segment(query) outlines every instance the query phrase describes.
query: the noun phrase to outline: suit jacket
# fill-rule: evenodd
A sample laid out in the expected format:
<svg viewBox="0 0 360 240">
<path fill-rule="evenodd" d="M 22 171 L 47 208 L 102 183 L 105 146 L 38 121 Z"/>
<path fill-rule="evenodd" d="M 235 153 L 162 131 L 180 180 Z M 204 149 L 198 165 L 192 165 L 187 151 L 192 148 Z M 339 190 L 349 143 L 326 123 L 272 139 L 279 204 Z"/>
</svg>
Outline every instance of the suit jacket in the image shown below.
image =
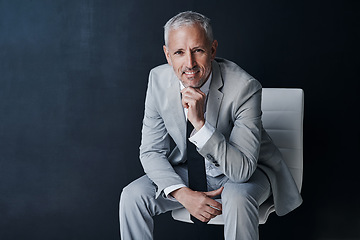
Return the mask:
<svg viewBox="0 0 360 240">
<path fill-rule="evenodd" d="M 302 200 L 295 183 L 279 151 L 263 128 L 261 118 L 261 84 L 237 65 L 227 60 L 216 58 L 212 63 L 212 71 L 213 75 L 208 96 L 206 111 L 206 121 L 216 128 L 215 132 L 199 152 L 203 156 L 209 161 L 219 164 L 219 169 L 234 182 L 246 182 L 258 167 L 263 170 L 270 180 L 275 210 L 278 215 L 283 215 L 299 206 Z M 156 198 L 160 195 L 167 186 L 184 183 L 174 170 L 172 166 L 186 162 L 186 121 L 181 101 L 179 81 L 170 65 L 166 64 L 152 69 L 150 73 L 146 97 L 140 151 L 140 159 L 145 172 L 157 187 Z M 174 149 L 170 147 L 171 137 L 175 144 Z"/>
</svg>

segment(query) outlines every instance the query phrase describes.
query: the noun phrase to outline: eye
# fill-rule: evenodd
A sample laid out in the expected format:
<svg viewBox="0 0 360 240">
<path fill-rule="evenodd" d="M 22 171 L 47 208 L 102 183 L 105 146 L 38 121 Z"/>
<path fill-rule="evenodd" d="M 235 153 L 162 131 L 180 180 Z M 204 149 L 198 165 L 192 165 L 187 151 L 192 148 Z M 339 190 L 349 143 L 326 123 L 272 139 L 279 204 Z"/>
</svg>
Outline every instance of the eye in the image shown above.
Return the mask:
<svg viewBox="0 0 360 240">
<path fill-rule="evenodd" d="M 174 52 L 174 55 L 179 55 L 183 54 L 183 51 L 179 51 L 181 50 Z"/>
<path fill-rule="evenodd" d="M 205 51 L 202 49 L 195 49 L 195 51 L 193 52 L 198 53 L 203 53 Z"/>
</svg>

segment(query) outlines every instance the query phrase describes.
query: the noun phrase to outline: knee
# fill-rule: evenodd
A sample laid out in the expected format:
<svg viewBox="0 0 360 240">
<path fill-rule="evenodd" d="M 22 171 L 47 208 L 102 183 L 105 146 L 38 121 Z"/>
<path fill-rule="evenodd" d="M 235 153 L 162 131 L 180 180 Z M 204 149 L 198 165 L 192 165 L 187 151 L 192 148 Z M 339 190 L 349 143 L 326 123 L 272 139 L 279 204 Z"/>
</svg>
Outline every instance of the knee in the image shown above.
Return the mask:
<svg viewBox="0 0 360 240">
<path fill-rule="evenodd" d="M 243 184 L 236 184 L 239 185 L 234 187 L 230 185 L 225 187 L 222 193 L 222 200 L 223 204 L 233 207 L 242 208 L 247 208 L 251 206 L 258 208 L 258 204 L 254 197 L 252 195 L 250 190 L 245 186 L 240 186 Z"/>
<path fill-rule="evenodd" d="M 133 182 L 131 183 L 125 187 L 123 189 L 120 196 L 120 204 L 122 203 L 131 204 L 139 201 L 139 200 L 144 193 L 144 192 L 141 185 L 140 185 L 135 182 Z"/>
<path fill-rule="evenodd" d="M 137 191 L 135 186 L 134 188 L 130 182 L 130 184 L 123 188 L 120 197 L 120 206 L 125 203 L 127 204 L 135 201 L 136 199 L 136 194 L 133 192 Z"/>
<path fill-rule="evenodd" d="M 146 204 L 149 200 L 155 196 L 155 190 L 148 186 L 148 182 L 144 180 L 147 180 L 142 178 L 141 178 L 134 181 L 125 187 L 123 189 L 120 196 L 120 209 L 125 207 L 125 205 L 127 209 L 130 207 L 138 206 Z"/>
</svg>

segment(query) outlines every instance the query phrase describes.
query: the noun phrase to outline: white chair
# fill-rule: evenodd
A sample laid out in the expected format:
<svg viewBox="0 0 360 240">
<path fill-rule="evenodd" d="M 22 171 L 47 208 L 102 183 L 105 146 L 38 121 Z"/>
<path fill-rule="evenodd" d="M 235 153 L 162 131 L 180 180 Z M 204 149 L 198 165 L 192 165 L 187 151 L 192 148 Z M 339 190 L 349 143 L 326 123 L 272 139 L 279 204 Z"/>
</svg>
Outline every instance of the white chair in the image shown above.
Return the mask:
<svg viewBox="0 0 360 240">
<path fill-rule="evenodd" d="M 263 114 L 262 119 L 264 127 L 273 140 L 275 144 L 280 150 L 300 192 L 302 186 L 303 164 L 303 124 L 304 102 L 304 93 L 302 89 L 268 88 L 263 88 L 262 95 L 262 108 Z M 259 223 L 263 224 L 267 221 L 268 215 L 275 211 L 273 204 L 268 200 L 263 203 L 259 209 Z M 184 208 L 172 211 L 172 217 L 176 220 L 184 222 L 192 223 L 189 212 Z M 224 223 L 222 215 L 220 215 L 210 220 L 209 224 L 223 225 Z"/>
</svg>

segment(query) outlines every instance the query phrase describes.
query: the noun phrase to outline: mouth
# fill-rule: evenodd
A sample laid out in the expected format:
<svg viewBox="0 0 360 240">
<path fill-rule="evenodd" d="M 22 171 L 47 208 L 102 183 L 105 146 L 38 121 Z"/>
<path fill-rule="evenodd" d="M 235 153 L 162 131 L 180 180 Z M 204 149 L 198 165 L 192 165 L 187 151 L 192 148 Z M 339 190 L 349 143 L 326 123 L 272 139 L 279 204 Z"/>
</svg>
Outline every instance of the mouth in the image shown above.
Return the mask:
<svg viewBox="0 0 360 240">
<path fill-rule="evenodd" d="M 183 71 L 183 74 L 185 74 L 185 76 L 189 78 L 193 77 L 201 71 L 198 69 L 194 69 L 196 70 L 191 70 Z"/>
</svg>

